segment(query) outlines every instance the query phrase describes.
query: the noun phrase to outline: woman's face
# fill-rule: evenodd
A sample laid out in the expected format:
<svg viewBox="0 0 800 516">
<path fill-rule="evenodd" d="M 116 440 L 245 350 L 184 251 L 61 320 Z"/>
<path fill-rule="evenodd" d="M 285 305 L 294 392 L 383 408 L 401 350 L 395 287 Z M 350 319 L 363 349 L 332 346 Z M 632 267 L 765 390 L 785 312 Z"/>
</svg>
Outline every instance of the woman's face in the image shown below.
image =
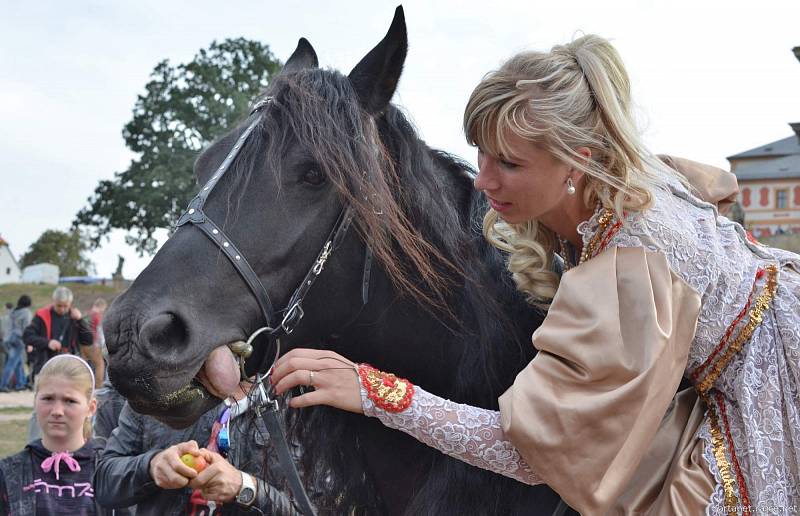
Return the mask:
<svg viewBox="0 0 800 516">
<path fill-rule="evenodd" d="M 507 136 L 507 141 L 516 158 L 489 155 L 479 150 L 478 159 L 479 173 L 474 183 L 475 187 L 486 195 L 490 204 L 507 223 L 520 223 L 535 219 L 540 220 L 544 219 L 562 204 L 567 193 L 566 182 L 571 170 L 569 166 L 558 160 L 548 151 L 512 133 Z"/>
<path fill-rule="evenodd" d="M 35 408 L 37 420 L 43 435 L 53 440 L 68 440 L 82 435 L 84 421 L 94 413 L 96 406 L 96 399 L 88 400 L 84 391 L 76 388 L 73 381 L 61 376 L 53 376 L 45 378 L 39 386 L 35 401 Z"/>
</svg>

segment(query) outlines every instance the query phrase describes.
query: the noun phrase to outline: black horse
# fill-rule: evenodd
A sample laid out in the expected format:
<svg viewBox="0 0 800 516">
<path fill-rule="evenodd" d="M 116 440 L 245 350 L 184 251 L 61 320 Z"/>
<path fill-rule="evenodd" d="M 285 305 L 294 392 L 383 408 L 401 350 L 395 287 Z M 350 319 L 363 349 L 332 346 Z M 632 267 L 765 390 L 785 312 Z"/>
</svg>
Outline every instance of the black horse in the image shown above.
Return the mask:
<svg viewBox="0 0 800 516">
<path fill-rule="evenodd" d="M 408 46 L 402 11 L 399 7 L 387 36 L 347 75 L 318 68 L 315 52 L 304 38 L 266 93 L 271 99 L 233 164 L 205 204 L 205 213 L 220 225 L 250 263 L 275 303 L 283 307 L 312 264 L 344 205 L 352 207 L 355 222 L 304 301 L 305 316 L 294 332 L 282 339 L 284 349 L 320 342 L 355 361 L 366 362 L 406 377 L 425 388 L 453 400 L 496 409 L 498 397 L 535 353 L 528 339 L 543 318 L 515 290 L 504 267 L 504 257 L 484 241 L 479 228 L 486 201 L 473 190 L 470 166 L 447 154 L 426 147 L 402 113 L 389 103 L 401 74 Z M 199 230 L 185 225 L 173 234 L 130 288 L 114 302 L 105 319 L 112 381 L 136 410 L 153 415 L 175 426 L 186 426 L 221 400 L 229 354 L 226 345 L 245 338 L 264 323 L 259 307 L 233 267 Z M 530 487 L 446 457 L 400 432 L 387 429 L 376 420 L 327 408 L 313 408 L 296 413 L 295 436 L 303 443 L 305 479 L 325 491 L 317 501 L 322 512 L 385 514 L 552 514 L 560 498 L 546 486 Z M 204 185 L 244 130 L 244 124 L 210 146 L 197 160 L 196 175 Z M 263 367 L 270 352 L 261 344 L 247 363 L 248 374 Z M 375 257 L 375 266 L 365 284 L 366 245 Z"/>
</svg>

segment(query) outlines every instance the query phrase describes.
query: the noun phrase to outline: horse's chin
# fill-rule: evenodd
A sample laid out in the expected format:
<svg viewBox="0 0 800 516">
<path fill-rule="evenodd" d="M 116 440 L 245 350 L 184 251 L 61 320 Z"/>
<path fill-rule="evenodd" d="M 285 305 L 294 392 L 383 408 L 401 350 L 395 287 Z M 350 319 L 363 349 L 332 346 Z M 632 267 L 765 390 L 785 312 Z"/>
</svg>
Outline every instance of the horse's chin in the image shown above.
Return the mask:
<svg viewBox="0 0 800 516">
<path fill-rule="evenodd" d="M 131 406 L 136 412 L 149 415 L 168 425 L 173 428 L 180 429 L 190 426 L 206 412 L 219 405 L 222 399 L 214 395 L 201 383 L 197 379 L 193 379 L 188 385 L 174 392 L 160 397 L 155 403 L 150 400 L 145 400 L 134 398 L 128 400 Z"/>
</svg>

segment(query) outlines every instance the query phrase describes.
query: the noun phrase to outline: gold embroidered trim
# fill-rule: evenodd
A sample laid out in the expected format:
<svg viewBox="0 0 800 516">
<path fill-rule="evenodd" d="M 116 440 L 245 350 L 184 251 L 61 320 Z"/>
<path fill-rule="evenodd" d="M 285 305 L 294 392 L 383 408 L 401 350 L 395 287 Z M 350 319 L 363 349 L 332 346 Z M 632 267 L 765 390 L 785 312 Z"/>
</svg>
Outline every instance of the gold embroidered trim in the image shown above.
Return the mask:
<svg viewBox="0 0 800 516">
<path fill-rule="evenodd" d="M 740 351 L 751 337 L 756 328 L 761 322 L 763 318 L 763 312 L 767 310 L 777 288 L 777 274 L 778 270 L 776 265 L 770 264 L 765 269 L 767 273 L 767 283 L 762 293 L 756 300 L 749 313 L 749 320 L 745 326 L 715 364 L 711 368 L 709 372 L 697 386 L 698 392 L 702 395 L 707 393 L 736 353 Z"/>
<path fill-rule="evenodd" d="M 764 312 L 768 310 L 777 288 L 777 279 L 778 267 L 774 264 L 769 264 L 764 270 L 767 274 L 766 284 L 762 292 L 755 301 L 748 314 L 749 318 L 746 324 L 716 362 L 711 367 L 707 375 L 697 384 L 696 388 L 707 408 L 711 434 L 711 442 L 715 459 L 722 483 L 724 492 L 726 512 L 730 515 L 738 514 L 739 499 L 737 495 L 736 482 L 732 473 L 731 464 L 728 458 L 728 451 L 733 458 L 735 450 L 727 450 L 727 444 L 721 428 L 718 414 L 714 402 L 709 393 L 716 381 L 736 354 L 741 351 L 763 319 Z M 743 499 L 750 502 L 746 492 L 746 486 L 740 485 L 738 490 Z M 745 511 L 750 512 L 749 506 Z"/>
<path fill-rule="evenodd" d="M 722 482 L 725 500 L 725 506 L 729 515 L 736 514 L 735 509 L 738 505 L 738 500 L 735 483 L 731 470 L 730 463 L 727 458 L 725 441 L 719 423 L 719 419 L 711 398 L 704 394 L 700 394 L 706 405 L 710 424 L 712 446 L 715 459 Z"/>
</svg>

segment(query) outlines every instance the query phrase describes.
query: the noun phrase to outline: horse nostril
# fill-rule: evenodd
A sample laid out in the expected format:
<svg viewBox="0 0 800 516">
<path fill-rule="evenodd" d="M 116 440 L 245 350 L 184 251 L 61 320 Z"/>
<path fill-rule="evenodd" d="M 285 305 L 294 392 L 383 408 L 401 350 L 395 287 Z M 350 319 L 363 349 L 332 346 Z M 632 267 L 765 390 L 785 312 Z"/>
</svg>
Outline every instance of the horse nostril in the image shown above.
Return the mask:
<svg viewBox="0 0 800 516">
<path fill-rule="evenodd" d="M 169 348 L 186 341 L 188 332 L 185 324 L 181 318 L 174 314 L 167 312 L 148 319 L 142 327 L 140 334 L 140 343 L 145 346 L 152 346 L 156 348 Z"/>
</svg>

